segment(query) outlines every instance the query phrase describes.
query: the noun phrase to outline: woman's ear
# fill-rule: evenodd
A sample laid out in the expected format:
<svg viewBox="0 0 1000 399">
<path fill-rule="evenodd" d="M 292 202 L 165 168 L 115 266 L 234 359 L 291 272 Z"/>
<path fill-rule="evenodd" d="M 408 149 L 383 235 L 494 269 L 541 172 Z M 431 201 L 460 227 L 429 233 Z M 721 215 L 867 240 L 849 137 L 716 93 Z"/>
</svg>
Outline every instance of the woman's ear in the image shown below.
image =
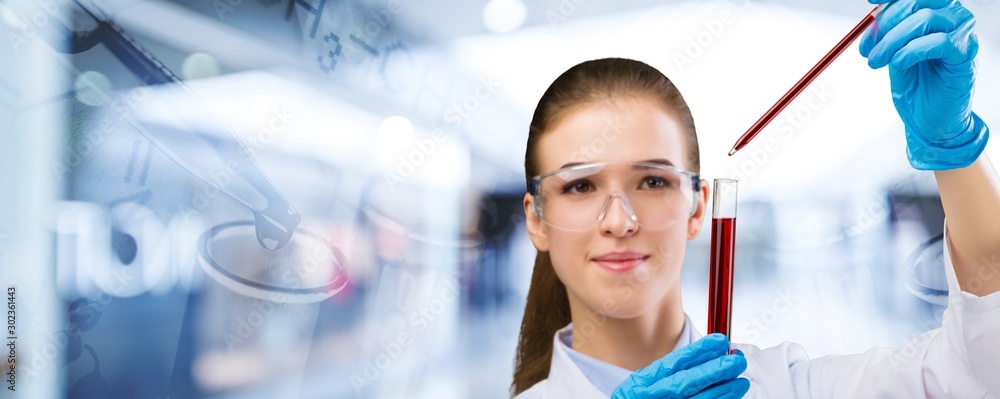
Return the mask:
<svg viewBox="0 0 1000 399">
<path fill-rule="evenodd" d="M 688 223 L 687 240 L 693 240 L 698 236 L 702 228 L 707 211 L 707 205 L 709 198 L 709 182 L 703 179 L 700 182 L 700 191 L 695 194 L 697 201 L 697 207 L 693 215 L 689 219 Z"/>
<path fill-rule="evenodd" d="M 541 252 L 547 252 L 549 249 L 549 245 L 547 236 L 545 232 L 543 223 L 534 211 L 534 207 L 533 198 L 530 193 L 526 193 L 523 202 L 524 211 L 526 218 L 526 225 L 529 237 L 536 249 Z"/>
</svg>

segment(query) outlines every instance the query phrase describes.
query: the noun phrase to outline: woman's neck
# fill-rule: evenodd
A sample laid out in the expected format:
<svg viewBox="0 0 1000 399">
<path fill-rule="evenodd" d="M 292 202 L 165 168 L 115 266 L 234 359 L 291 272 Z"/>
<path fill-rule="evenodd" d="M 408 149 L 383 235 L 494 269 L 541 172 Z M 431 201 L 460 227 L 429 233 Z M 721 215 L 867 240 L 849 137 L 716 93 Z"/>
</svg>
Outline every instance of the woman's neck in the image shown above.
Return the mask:
<svg viewBox="0 0 1000 399">
<path fill-rule="evenodd" d="M 573 334 L 572 348 L 576 351 L 602 361 L 633 371 L 643 368 L 672 351 L 676 346 L 681 336 L 686 318 L 683 312 L 679 292 L 675 298 L 669 297 L 654 311 L 634 318 L 618 319 L 597 314 L 570 297 Z"/>
</svg>

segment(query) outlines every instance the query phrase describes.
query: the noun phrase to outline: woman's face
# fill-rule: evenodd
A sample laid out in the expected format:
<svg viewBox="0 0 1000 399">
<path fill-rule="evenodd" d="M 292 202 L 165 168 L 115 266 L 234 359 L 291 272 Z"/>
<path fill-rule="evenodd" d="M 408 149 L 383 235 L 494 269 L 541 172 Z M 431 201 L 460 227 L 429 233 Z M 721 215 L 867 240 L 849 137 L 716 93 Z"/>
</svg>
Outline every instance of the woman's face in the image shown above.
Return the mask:
<svg viewBox="0 0 1000 399">
<path fill-rule="evenodd" d="M 673 294 L 679 300 L 680 272 L 687 241 L 696 237 L 701 228 L 708 194 L 707 184 L 703 184 L 700 192 L 696 192 L 697 208 L 693 215 L 661 229 L 647 229 L 631 220 L 618 198 L 609 203 L 605 217 L 589 230 L 579 231 L 562 230 L 545 224 L 534 215 L 531 194 L 525 195 L 524 204 L 530 238 L 538 251 L 549 252 L 556 273 L 567 288 L 571 306 L 582 306 L 612 318 L 633 318 L 659 308 Z M 684 131 L 673 115 L 657 102 L 639 98 L 631 98 L 584 105 L 569 110 L 550 131 L 544 133 L 537 143 L 536 153 L 542 174 L 556 170 L 571 162 L 599 162 L 610 161 L 633 162 L 665 159 L 680 169 L 689 170 Z M 622 254 L 639 259 L 638 266 L 612 261 Z"/>
</svg>

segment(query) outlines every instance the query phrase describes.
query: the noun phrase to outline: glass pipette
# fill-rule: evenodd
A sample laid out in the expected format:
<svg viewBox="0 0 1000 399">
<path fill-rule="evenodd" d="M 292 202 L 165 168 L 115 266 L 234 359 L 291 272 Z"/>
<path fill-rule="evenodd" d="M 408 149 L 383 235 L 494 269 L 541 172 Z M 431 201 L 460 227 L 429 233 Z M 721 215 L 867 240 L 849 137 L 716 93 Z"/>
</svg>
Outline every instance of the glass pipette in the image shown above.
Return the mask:
<svg viewBox="0 0 1000 399">
<path fill-rule="evenodd" d="M 885 3 L 877 6 L 842 39 L 787 92 L 759 119 L 741 136 L 727 155 L 731 156 L 744 147 L 806 88 L 824 70 L 853 42 L 859 38 L 868 27 L 874 23 L 879 13 L 887 7 L 889 3 Z"/>
</svg>

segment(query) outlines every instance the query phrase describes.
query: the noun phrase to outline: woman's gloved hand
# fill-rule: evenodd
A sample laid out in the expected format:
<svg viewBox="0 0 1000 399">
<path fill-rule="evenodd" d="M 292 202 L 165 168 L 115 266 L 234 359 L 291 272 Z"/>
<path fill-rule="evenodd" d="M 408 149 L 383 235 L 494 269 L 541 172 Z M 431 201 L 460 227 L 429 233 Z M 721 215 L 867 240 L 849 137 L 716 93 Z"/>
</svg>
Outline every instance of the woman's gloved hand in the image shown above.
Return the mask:
<svg viewBox="0 0 1000 399">
<path fill-rule="evenodd" d="M 873 28 L 867 31 L 860 41 L 860 53 L 868 59 L 869 66 L 875 69 L 888 66 L 894 105 L 905 126 L 908 158 L 913 167 L 920 170 L 945 170 L 965 167 L 973 163 L 985 148 L 989 133 L 985 124 L 971 109 L 970 103 L 974 86 L 978 40 L 973 30 L 975 23 L 974 15 L 956 0 L 896 0 L 880 14 Z M 868 0 L 871 4 L 887 3 L 891 0 Z"/>
<path fill-rule="evenodd" d="M 729 340 L 722 334 L 710 334 L 691 344 L 669 354 L 633 374 L 618 386 L 613 394 L 611 399 L 670 398 L 741 398 L 749 390 L 750 384 L 746 378 L 737 378 L 748 366 L 742 352 L 728 356 Z"/>
</svg>

